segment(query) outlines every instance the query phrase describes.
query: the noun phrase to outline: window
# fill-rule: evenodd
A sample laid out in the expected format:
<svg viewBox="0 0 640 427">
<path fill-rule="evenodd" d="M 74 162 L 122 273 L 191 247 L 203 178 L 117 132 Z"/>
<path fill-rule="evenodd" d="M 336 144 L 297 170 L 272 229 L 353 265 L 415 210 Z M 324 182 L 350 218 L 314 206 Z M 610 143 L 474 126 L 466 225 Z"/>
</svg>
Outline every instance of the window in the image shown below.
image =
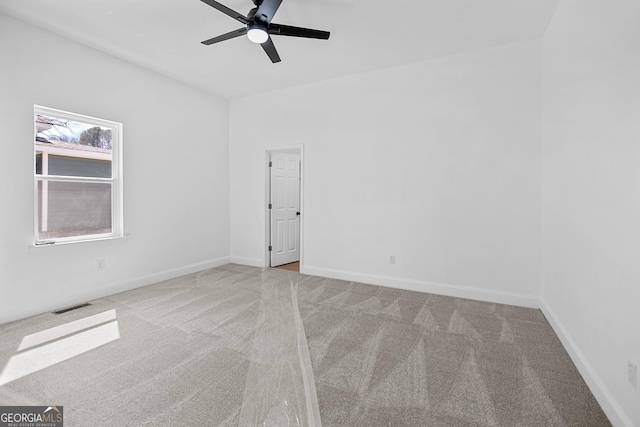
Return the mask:
<svg viewBox="0 0 640 427">
<path fill-rule="evenodd" d="M 39 106 L 34 106 L 35 151 L 35 245 L 91 240 L 116 237 L 121 237 L 123 232 L 121 155 L 122 151 L 122 124 Z"/>
</svg>

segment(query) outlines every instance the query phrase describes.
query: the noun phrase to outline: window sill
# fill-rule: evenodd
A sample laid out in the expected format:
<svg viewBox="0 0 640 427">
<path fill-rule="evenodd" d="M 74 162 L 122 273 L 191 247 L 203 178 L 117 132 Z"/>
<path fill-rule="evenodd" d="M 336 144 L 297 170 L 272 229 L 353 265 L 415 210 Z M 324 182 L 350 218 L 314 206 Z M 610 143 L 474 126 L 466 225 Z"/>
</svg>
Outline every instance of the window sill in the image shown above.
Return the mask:
<svg viewBox="0 0 640 427">
<path fill-rule="evenodd" d="M 66 241 L 62 241 L 54 242 L 54 241 L 38 244 L 33 244 L 29 245 L 29 250 L 36 250 L 41 248 L 59 246 L 63 246 L 79 244 L 92 242 L 107 241 L 124 241 L 128 239 L 129 235 L 127 233 L 126 235 L 118 236 L 101 237 L 93 238 L 89 238 L 81 240 Z"/>
</svg>

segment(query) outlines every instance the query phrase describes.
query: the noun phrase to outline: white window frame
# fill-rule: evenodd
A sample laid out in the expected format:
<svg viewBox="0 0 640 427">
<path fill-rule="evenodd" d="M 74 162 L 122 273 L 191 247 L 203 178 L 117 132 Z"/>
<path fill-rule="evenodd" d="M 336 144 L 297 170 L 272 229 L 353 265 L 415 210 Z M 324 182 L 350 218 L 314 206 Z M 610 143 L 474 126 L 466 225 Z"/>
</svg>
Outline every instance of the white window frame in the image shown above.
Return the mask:
<svg viewBox="0 0 640 427">
<path fill-rule="evenodd" d="M 38 105 L 34 105 L 34 136 L 32 140 L 33 148 L 33 155 L 32 160 L 34 179 L 34 246 L 82 242 L 118 238 L 124 237 L 124 225 L 122 163 L 123 127 L 122 123 L 107 120 L 56 109 Z M 47 116 L 70 120 L 105 127 L 112 128 L 112 145 L 111 160 L 112 174 L 111 178 L 101 178 L 47 175 L 36 173 L 35 162 L 37 147 L 35 140 L 37 132 L 35 121 L 39 114 Z M 111 213 L 112 233 L 72 236 L 60 238 L 39 239 L 40 219 L 38 201 L 38 181 L 78 182 L 87 183 L 111 183 Z"/>
</svg>

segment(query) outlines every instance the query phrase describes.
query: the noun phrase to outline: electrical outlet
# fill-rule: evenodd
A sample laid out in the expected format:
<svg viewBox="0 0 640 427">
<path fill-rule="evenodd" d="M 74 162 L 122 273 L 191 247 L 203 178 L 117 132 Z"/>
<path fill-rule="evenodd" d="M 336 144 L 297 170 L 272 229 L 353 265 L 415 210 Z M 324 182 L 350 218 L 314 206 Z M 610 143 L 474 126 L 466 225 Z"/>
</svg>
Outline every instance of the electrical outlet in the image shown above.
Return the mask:
<svg viewBox="0 0 640 427">
<path fill-rule="evenodd" d="M 628 363 L 628 380 L 629 382 L 633 387 L 637 387 L 637 366 L 636 364 L 629 360 Z"/>
<path fill-rule="evenodd" d="M 395 255 L 390 255 L 389 259 L 389 263 L 391 264 L 395 264 L 396 260 L 396 259 Z"/>
<path fill-rule="evenodd" d="M 100 259 L 96 260 L 96 270 L 99 271 L 103 271 L 107 268 L 106 267 L 105 259 Z"/>
</svg>

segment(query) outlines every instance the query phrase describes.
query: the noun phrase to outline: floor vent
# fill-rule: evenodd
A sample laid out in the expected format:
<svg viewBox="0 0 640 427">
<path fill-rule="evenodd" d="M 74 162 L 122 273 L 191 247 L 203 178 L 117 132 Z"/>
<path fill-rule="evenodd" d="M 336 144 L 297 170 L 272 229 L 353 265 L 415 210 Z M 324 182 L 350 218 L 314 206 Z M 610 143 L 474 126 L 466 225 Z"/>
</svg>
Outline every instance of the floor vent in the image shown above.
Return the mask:
<svg viewBox="0 0 640 427">
<path fill-rule="evenodd" d="M 85 303 L 79 305 L 67 308 L 52 312 L 52 313 L 56 315 L 65 313 L 71 311 L 89 306 L 93 305 L 90 303 Z"/>
</svg>

